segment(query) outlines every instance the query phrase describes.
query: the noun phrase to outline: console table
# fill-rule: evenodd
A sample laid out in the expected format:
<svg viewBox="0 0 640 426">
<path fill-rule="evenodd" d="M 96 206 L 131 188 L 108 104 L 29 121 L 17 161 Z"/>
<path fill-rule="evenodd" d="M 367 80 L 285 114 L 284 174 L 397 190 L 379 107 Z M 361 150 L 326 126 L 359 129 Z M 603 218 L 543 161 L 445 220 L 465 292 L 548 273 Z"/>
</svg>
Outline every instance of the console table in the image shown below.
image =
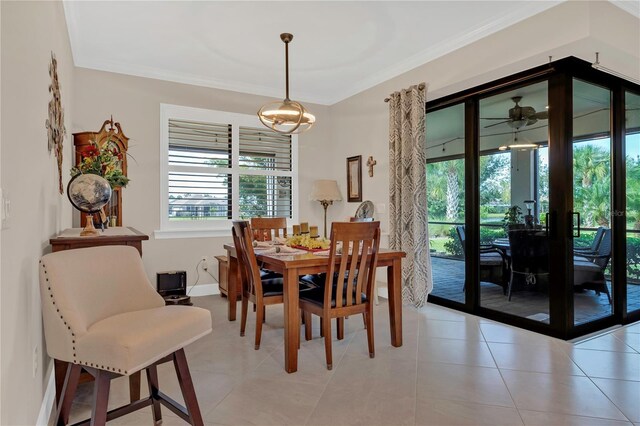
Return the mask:
<svg viewBox="0 0 640 426">
<path fill-rule="evenodd" d="M 70 228 L 63 231 L 55 237 L 50 240 L 53 252 L 81 248 L 110 245 L 126 245 L 135 247 L 142 257 L 142 241 L 150 239 L 148 235 L 144 234 L 132 227 L 109 227 L 97 236 L 88 236 L 80 237 L 81 228 Z"/>
<path fill-rule="evenodd" d="M 132 227 L 109 227 L 97 236 L 80 236 L 81 228 L 70 228 L 63 231 L 55 237 L 50 239 L 50 243 L 52 247 L 52 252 L 56 252 L 73 249 L 111 245 L 125 245 L 135 247 L 142 257 L 142 241 L 150 239 L 148 235 L 144 234 Z M 67 363 L 59 360 L 54 360 L 54 364 L 56 391 L 56 402 L 59 402 L 67 368 Z M 131 402 L 137 401 L 140 397 L 140 371 L 129 376 L 130 388 L 130 396 Z M 93 380 L 92 376 L 86 372 L 81 375 L 80 383 Z"/>
</svg>

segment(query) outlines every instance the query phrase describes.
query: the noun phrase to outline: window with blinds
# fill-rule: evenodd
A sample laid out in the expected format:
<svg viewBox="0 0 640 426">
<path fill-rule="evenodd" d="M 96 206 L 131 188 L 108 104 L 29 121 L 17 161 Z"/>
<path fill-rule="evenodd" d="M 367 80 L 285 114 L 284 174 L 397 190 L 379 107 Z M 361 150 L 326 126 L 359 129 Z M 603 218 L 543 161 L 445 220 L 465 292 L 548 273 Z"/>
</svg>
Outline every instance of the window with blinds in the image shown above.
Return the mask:
<svg viewBox="0 0 640 426">
<path fill-rule="evenodd" d="M 279 134 L 267 129 L 239 126 L 239 209 L 241 217 L 292 217 L 291 177 L 278 172 L 292 172 L 292 149 L 291 136 Z"/>
<path fill-rule="evenodd" d="M 232 182 L 231 175 L 217 169 L 231 169 L 232 143 L 231 125 L 169 119 L 169 145 L 168 160 L 169 164 L 168 187 L 168 212 L 170 220 L 230 219 L 232 214 L 231 209 L 231 194 Z"/>
<path fill-rule="evenodd" d="M 166 192 L 161 221 L 162 227 L 168 229 L 212 229 L 207 225 L 201 226 L 196 224 L 223 222 L 233 219 L 246 219 L 252 217 L 280 217 L 293 218 L 298 213 L 294 203 L 296 179 L 296 155 L 295 136 L 282 135 L 260 127 L 256 117 L 244 115 L 169 105 L 161 105 L 163 160 L 162 186 Z"/>
</svg>

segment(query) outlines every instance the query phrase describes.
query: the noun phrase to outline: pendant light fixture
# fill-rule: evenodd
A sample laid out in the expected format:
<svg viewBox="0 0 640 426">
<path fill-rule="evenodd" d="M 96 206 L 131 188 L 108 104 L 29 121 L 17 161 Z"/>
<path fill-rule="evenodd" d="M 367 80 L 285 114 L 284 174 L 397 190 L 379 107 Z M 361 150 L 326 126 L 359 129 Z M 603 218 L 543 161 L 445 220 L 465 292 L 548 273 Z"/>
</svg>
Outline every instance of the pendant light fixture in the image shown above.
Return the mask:
<svg viewBox="0 0 640 426">
<path fill-rule="evenodd" d="M 288 44 L 293 40 L 293 35 L 289 33 L 283 33 L 279 36 L 285 44 L 285 66 L 286 98 L 281 102 L 274 102 L 266 104 L 259 110 L 258 115 L 261 122 L 267 127 L 278 133 L 287 134 L 295 134 L 302 133 L 311 128 L 315 122 L 315 116 L 308 112 L 301 103 L 289 99 L 289 83 L 288 60 Z"/>
</svg>

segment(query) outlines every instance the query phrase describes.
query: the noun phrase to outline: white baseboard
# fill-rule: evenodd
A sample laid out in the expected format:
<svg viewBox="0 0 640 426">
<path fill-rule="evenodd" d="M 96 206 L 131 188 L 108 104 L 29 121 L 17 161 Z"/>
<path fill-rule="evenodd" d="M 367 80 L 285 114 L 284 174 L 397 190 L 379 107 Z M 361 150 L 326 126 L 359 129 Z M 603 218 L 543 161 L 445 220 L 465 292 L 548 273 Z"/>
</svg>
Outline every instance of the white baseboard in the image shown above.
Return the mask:
<svg viewBox="0 0 640 426">
<path fill-rule="evenodd" d="M 53 360 L 51 360 L 45 376 L 46 386 L 45 392 L 36 423 L 37 426 L 47 426 L 50 417 L 54 406 L 55 398 L 55 384 L 53 368 Z"/>
<path fill-rule="evenodd" d="M 220 294 L 219 286 L 218 283 L 213 283 L 209 284 L 200 284 L 193 286 L 187 287 L 187 294 L 193 297 L 213 295 Z"/>
</svg>

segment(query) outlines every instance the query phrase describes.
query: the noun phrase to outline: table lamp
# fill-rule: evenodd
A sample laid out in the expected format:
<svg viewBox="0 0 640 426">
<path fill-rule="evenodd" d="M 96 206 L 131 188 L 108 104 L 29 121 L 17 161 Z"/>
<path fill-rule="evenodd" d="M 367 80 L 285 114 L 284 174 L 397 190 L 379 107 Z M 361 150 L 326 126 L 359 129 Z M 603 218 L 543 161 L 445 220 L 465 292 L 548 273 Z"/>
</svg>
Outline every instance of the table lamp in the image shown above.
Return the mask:
<svg viewBox="0 0 640 426">
<path fill-rule="evenodd" d="M 334 201 L 341 201 L 342 199 L 336 180 L 316 180 L 313 185 L 310 199 L 314 201 L 319 201 L 324 209 L 324 238 L 327 239 L 327 209 L 329 205 L 333 204 Z"/>
</svg>

